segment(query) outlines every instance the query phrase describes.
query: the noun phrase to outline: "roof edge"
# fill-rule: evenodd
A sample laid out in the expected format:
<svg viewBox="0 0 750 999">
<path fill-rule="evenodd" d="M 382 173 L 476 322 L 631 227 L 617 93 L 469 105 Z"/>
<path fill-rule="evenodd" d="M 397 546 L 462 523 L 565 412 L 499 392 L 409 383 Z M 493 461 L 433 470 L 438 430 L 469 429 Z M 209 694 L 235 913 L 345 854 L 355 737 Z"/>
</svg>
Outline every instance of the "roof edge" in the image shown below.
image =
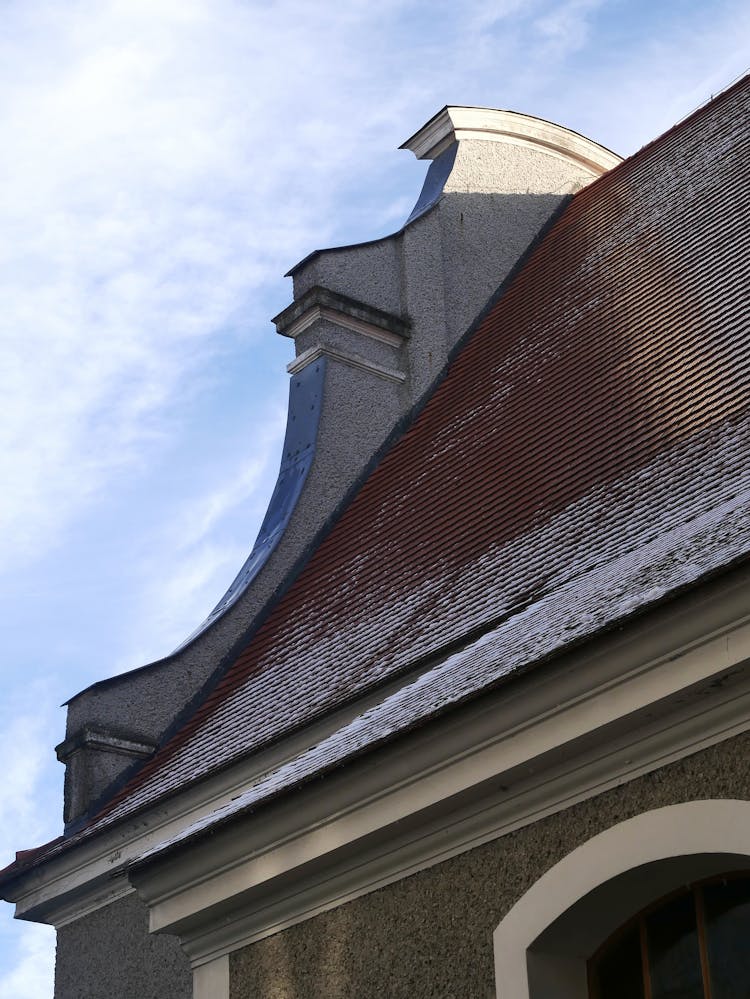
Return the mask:
<svg viewBox="0 0 750 999">
<path fill-rule="evenodd" d="M 446 106 L 398 148 L 411 150 L 418 159 L 434 159 L 455 141 L 471 139 L 541 147 L 543 151 L 552 153 L 587 169 L 598 177 L 623 161 L 621 156 L 579 133 L 545 119 L 507 110 L 468 106 Z"/>
</svg>

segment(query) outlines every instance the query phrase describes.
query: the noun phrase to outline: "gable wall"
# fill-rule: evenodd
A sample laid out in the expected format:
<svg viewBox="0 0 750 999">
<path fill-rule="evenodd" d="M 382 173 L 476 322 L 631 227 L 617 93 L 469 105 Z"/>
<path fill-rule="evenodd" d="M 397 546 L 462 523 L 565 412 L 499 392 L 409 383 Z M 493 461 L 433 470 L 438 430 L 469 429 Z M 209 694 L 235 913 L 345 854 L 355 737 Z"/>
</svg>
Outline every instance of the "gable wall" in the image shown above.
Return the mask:
<svg viewBox="0 0 750 999">
<path fill-rule="evenodd" d="M 681 760 L 406 879 L 355 900 L 230 955 L 231 999 L 349 999 L 428 999 L 488 999 L 494 995 L 492 934 L 501 919 L 541 875 L 590 837 L 638 813 L 666 805 L 706 798 L 737 798 L 750 800 L 750 769 L 747 765 L 750 734 L 744 734 Z"/>
</svg>

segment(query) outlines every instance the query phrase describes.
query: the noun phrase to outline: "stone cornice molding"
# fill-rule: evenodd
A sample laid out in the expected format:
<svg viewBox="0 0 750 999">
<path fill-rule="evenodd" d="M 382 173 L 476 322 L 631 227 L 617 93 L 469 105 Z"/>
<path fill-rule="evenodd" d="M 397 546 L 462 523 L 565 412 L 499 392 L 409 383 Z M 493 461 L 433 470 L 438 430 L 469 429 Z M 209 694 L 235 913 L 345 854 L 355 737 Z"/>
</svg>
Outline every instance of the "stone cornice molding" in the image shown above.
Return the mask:
<svg viewBox="0 0 750 999">
<path fill-rule="evenodd" d="M 308 365 L 322 357 L 337 361 L 351 368 L 369 373 L 390 382 L 399 383 L 405 382 L 407 376 L 402 372 L 334 348 L 323 345 L 318 345 L 305 351 L 287 365 L 287 371 L 291 374 L 296 374 Z"/>
<path fill-rule="evenodd" d="M 204 826 L 193 840 L 178 837 L 131 868 L 131 880 L 151 909 L 151 930 L 178 933 L 191 960 L 197 965 L 446 859 L 750 728 L 750 622 L 745 595 L 737 591 L 724 605 L 744 612 L 732 625 L 716 628 L 718 604 L 671 618 L 637 636 L 602 643 L 597 650 L 569 656 L 555 671 L 462 710 L 334 776 L 270 807 L 261 823 L 253 814 L 237 815 L 221 827 Z M 683 641 L 678 651 L 672 643 L 679 633 Z M 643 658 L 658 645 L 662 654 Z"/>
<path fill-rule="evenodd" d="M 227 801 L 253 782 L 251 775 L 222 774 L 222 788 L 210 781 L 95 839 L 20 876 L 11 892 L 19 917 L 62 924 L 106 903 L 123 890 L 123 871 L 130 866 L 132 882 L 151 908 L 151 930 L 178 933 L 193 963 L 198 965 L 408 875 L 750 728 L 750 615 L 747 569 L 665 606 L 624 631 L 611 634 L 519 681 L 449 714 L 353 764 L 265 807 L 262 822 L 253 814 L 238 814 L 221 828 L 206 827 L 198 837 L 184 839 L 196 817 Z M 272 761 L 252 760 L 259 777 Z"/>
<path fill-rule="evenodd" d="M 469 139 L 503 142 L 537 147 L 545 152 L 583 167 L 596 176 L 603 174 L 621 162 L 621 157 L 580 134 L 540 118 L 509 111 L 467 106 L 446 106 L 399 148 L 411 150 L 418 159 L 434 159 L 454 142 Z"/>
<path fill-rule="evenodd" d="M 136 758 L 146 758 L 151 755 L 156 747 L 155 741 L 145 739 L 138 734 L 121 732 L 113 729 L 84 725 L 68 738 L 55 747 L 57 759 L 64 764 L 77 751 L 84 749 L 115 753 Z"/>
<path fill-rule="evenodd" d="M 399 317 L 323 287 L 316 285 L 272 319 L 280 334 L 294 338 L 311 325 L 316 319 L 323 318 L 356 332 L 360 332 L 398 347 L 410 334 L 410 323 Z"/>
</svg>

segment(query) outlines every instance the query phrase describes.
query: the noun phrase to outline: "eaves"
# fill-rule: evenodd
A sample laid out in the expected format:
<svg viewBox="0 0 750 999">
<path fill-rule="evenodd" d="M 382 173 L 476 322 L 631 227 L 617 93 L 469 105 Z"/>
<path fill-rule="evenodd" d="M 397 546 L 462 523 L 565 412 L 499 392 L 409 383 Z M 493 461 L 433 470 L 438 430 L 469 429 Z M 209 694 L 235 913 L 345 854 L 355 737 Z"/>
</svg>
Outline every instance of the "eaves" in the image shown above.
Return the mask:
<svg viewBox="0 0 750 999">
<path fill-rule="evenodd" d="M 130 866 L 129 878 L 150 908 L 151 931 L 177 933 L 195 966 L 205 963 L 290 925 L 502 835 L 560 809 L 750 728 L 750 605 L 747 568 L 704 587 L 559 660 L 541 672 L 522 677 L 369 755 L 261 808 L 242 812 L 161 845 Z"/>
<path fill-rule="evenodd" d="M 367 708 L 363 702 L 326 720 L 273 750 L 236 766 L 22 874 L 4 890 L 22 918 L 64 925 L 132 890 L 131 881 L 150 906 L 152 930 L 178 933 L 196 965 L 517 828 L 538 818 L 750 727 L 750 597 L 750 567 L 738 568 L 529 673 L 332 772 L 255 809 L 232 813 L 233 804 L 253 782 Z"/>
</svg>

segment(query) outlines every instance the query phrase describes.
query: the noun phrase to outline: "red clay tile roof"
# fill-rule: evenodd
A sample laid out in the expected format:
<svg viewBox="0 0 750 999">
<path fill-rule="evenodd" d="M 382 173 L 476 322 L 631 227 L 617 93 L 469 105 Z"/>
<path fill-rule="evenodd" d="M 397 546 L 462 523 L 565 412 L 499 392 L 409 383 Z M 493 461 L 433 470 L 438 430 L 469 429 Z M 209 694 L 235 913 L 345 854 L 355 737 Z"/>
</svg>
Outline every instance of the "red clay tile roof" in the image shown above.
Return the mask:
<svg viewBox="0 0 750 999">
<path fill-rule="evenodd" d="M 748 140 L 750 77 L 746 79 L 575 197 L 467 342 L 423 410 L 373 472 L 248 646 L 193 717 L 75 841 L 231 763 L 364 692 L 424 664 L 431 669 L 379 706 L 248 793 L 256 802 L 475 693 L 750 553 L 750 398 L 750 338 L 748 334 L 750 179 Z"/>
</svg>

